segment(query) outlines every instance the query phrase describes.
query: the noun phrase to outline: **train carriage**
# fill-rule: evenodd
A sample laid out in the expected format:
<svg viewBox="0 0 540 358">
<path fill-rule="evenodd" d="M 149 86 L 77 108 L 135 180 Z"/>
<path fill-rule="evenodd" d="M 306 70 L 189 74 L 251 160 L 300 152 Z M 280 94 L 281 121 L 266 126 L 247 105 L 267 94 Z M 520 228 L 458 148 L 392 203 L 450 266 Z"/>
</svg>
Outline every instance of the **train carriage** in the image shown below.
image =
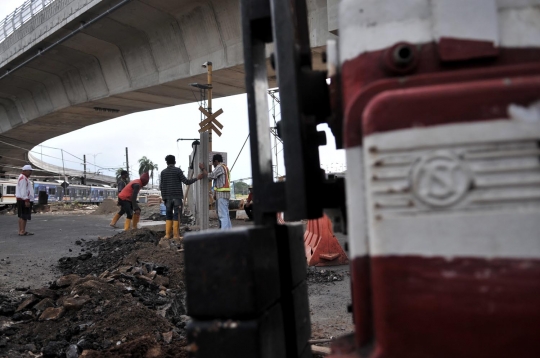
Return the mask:
<svg viewBox="0 0 540 358">
<path fill-rule="evenodd" d="M 35 201 L 38 201 L 39 196 L 39 192 L 43 191 L 47 193 L 48 197 L 48 202 L 58 202 L 62 188 L 61 186 L 55 183 L 50 182 L 34 181 L 33 186 L 34 184 L 34 193 Z"/>
<path fill-rule="evenodd" d="M 16 181 L 14 180 L 7 180 L 5 181 L 0 181 L 0 207 L 7 205 L 15 205 L 16 203 L 16 195 L 15 197 L 16 189 Z"/>
<path fill-rule="evenodd" d="M 74 184 L 70 185 L 65 190 L 59 183 L 53 182 L 33 181 L 34 195 L 34 201 L 38 204 L 40 192 L 45 192 L 48 196 L 47 203 L 63 202 L 68 203 L 73 202 L 93 204 L 101 203 L 105 199 L 117 200 L 117 189 L 115 188 L 100 186 L 94 186 L 78 185 Z M 5 179 L 0 182 L 0 207 L 17 204 L 15 195 L 17 183 L 15 179 Z"/>
</svg>

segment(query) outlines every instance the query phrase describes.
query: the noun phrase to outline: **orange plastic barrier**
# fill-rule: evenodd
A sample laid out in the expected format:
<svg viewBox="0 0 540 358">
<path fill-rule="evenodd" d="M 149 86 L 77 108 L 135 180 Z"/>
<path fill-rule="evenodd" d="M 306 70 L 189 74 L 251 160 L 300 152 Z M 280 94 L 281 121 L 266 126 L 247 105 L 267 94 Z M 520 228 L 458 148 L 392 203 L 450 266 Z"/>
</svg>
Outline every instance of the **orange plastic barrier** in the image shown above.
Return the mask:
<svg viewBox="0 0 540 358">
<path fill-rule="evenodd" d="M 309 220 L 307 226 L 304 236 L 305 251 L 308 265 L 311 266 L 334 266 L 348 264 L 348 258 L 334 235 L 331 221 L 325 214 L 323 217 L 315 220 Z"/>
</svg>

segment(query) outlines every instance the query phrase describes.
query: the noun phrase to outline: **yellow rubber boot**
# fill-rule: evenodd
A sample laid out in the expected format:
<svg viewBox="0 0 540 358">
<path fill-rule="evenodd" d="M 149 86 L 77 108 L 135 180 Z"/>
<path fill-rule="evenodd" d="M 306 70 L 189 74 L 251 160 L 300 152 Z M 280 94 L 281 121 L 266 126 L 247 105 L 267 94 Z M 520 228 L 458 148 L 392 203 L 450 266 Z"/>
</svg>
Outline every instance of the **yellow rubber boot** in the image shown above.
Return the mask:
<svg viewBox="0 0 540 358">
<path fill-rule="evenodd" d="M 173 239 L 176 240 L 180 240 L 181 238 L 179 232 L 179 221 L 175 221 L 177 220 L 173 221 Z"/>
<path fill-rule="evenodd" d="M 110 226 L 115 228 L 117 227 L 116 224 L 120 218 L 121 217 L 120 214 L 117 213 L 113 218 L 110 224 Z"/>
<path fill-rule="evenodd" d="M 132 223 L 132 227 L 133 229 L 137 229 L 138 228 L 137 226 L 139 222 L 140 216 L 140 214 L 134 214 L 133 216 Z"/>
<path fill-rule="evenodd" d="M 172 235 L 173 227 L 173 221 L 171 220 L 166 220 L 166 233 L 164 237 L 166 239 L 171 239 Z"/>
<path fill-rule="evenodd" d="M 131 221 L 133 220 L 130 219 L 126 219 L 125 223 L 124 224 L 124 231 L 126 231 L 130 230 Z"/>
</svg>

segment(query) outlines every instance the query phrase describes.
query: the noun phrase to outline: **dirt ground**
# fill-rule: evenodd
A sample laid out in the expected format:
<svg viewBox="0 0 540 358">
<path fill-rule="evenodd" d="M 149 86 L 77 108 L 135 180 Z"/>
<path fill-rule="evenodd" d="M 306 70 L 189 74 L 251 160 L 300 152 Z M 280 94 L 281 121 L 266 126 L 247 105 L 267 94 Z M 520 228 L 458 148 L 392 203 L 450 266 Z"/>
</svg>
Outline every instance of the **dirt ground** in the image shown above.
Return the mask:
<svg viewBox="0 0 540 358">
<path fill-rule="evenodd" d="M 77 214 L 58 216 L 50 213 L 36 216 L 30 225 L 36 236 L 21 238 L 5 229 L 14 225 L 15 216 L 0 215 L 0 357 L 187 357 L 185 327 L 189 319 L 184 308 L 185 292 L 183 277 L 183 254 L 178 243 L 170 240 L 160 240 L 164 233 L 143 229 L 126 233 L 107 226 L 112 215 L 94 215 Z M 352 331 L 351 319 L 346 308 L 350 301 L 348 266 L 341 267 L 309 268 L 308 281 L 313 339 L 330 339 Z M 239 220 L 233 220 L 233 226 L 251 225 Z M 31 274 L 36 279 L 24 280 L 20 278 Z M 55 242 L 56 250 L 46 250 L 51 246 L 50 242 Z M 339 242 L 343 242 L 346 238 L 338 235 Z"/>
</svg>

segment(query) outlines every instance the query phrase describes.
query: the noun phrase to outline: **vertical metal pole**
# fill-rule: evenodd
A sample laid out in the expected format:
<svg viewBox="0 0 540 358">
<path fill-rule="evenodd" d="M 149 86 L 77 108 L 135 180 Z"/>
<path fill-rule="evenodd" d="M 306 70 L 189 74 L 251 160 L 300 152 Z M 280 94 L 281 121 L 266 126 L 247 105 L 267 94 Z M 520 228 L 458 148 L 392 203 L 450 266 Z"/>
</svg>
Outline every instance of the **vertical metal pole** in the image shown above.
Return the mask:
<svg viewBox="0 0 540 358">
<path fill-rule="evenodd" d="M 278 145 L 278 140 L 276 135 L 274 135 L 274 145 L 275 157 L 276 177 L 275 176 L 276 180 L 280 177 L 279 176 L 278 170 L 279 172 L 278 163 L 278 153 L 277 149 Z M 277 103 L 276 104 L 275 93 L 273 97 L 272 95 L 273 103 L 273 113 L 274 125 L 276 133 L 277 133 L 276 111 L 276 107 Z"/>
<path fill-rule="evenodd" d="M 212 62 L 209 61 L 206 63 L 207 67 L 207 76 L 208 94 L 207 109 L 210 114 L 213 114 L 212 105 Z M 205 165 L 209 164 L 208 163 L 209 153 L 213 150 L 212 141 L 212 131 L 211 129 L 206 132 L 208 140 L 206 147 L 201 139 L 202 146 L 202 152 L 205 153 Z M 211 182 L 206 178 L 207 182 L 208 192 L 212 191 L 211 190 Z M 208 165 L 208 172 L 211 173 L 212 169 L 211 165 Z M 204 209 L 206 211 L 210 210 L 208 204 Z M 208 202 L 208 193 L 206 196 Z M 216 212 L 217 210 L 217 202 L 216 204 Z"/>
<path fill-rule="evenodd" d="M 86 185 L 86 155 L 83 155 L 84 167 L 84 181 L 83 185 Z"/>
<path fill-rule="evenodd" d="M 129 167 L 128 149 L 128 147 L 125 148 L 126 156 L 126 170 L 128 173 L 128 177 L 130 176 Z"/>
<path fill-rule="evenodd" d="M 63 169 L 64 181 L 67 182 L 67 179 L 65 173 L 64 158 L 63 154 L 63 150 L 61 148 L 62 163 Z"/>
<path fill-rule="evenodd" d="M 207 75 L 208 95 L 208 107 L 207 109 L 210 114 L 214 113 L 213 112 L 212 107 L 212 62 L 207 62 Z M 210 152 L 213 150 L 212 147 L 212 132 L 213 131 L 209 130 L 209 143 L 208 147 Z"/>
<path fill-rule="evenodd" d="M 207 177 L 204 177 L 200 182 L 198 200 L 198 219 L 199 225 L 201 230 L 206 230 L 209 226 L 209 181 Z M 200 134 L 200 140 L 201 144 L 198 152 L 199 154 L 199 162 L 205 165 L 209 164 L 208 163 L 208 148 L 209 138 L 208 132 L 204 132 Z"/>
</svg>

